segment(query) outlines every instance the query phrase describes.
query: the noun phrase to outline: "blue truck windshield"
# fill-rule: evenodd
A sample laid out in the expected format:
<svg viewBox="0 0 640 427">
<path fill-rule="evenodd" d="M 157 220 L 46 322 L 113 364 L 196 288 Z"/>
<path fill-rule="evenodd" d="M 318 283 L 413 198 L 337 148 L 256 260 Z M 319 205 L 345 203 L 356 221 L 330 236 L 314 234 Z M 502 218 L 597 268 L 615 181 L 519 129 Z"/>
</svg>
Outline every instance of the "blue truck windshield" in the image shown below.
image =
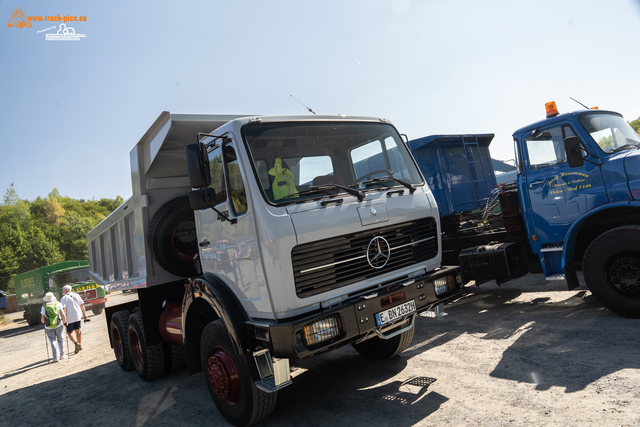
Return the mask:
<svg viewBox="0 0 640 427">
<path fill-rule="evenodd" d="M 610 114 L 586 114 L 579 118 L 580 122 L 589 133 L 600 149 L 606 153 L 610 153 L 623 150 L 636 148 L 640 146 L 640 137 L 634 130 L 621 116 Z"/>
<path fill-rule="evenodd" d="M 422 178 L 410 153 L 393 126 L 381 123 L 353 122 L 290 122 L 286 123 L 256 123 L 245 126 L 243 132 L 247 147 L 252 156 L 256 173 L 265 195 L 272 203 L 283 204 L 339 194 L 357 195 L 362 191 L 397 186 L 422 184 Z"/>
</svg>

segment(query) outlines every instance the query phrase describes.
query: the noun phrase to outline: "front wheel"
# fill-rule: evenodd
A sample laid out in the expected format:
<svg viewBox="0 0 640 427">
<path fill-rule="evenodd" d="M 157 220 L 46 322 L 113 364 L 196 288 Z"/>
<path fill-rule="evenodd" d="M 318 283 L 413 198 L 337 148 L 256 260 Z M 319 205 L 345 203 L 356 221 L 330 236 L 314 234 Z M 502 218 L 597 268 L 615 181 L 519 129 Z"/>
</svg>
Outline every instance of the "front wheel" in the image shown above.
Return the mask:
<svg viewBox="0 0 640 427">
<path fill-rule="evenodd" d="M 248 426 L 258 422 L 269 415 L 275 407 L 278 392 L 267 393 L 257 388 L 253 382 L 249 370 L 250 355 L 236 355 L 227 333 L 226 329 L 220 319 L 206 325 L 201 340 L 201 356 L 202 368 L 211 397 L 222 416 L 230 423 L 236 426 Z"/>
<path fill-rule="evenodd" d="M 97 304 L 99 305 L 94 305 L 91 309 L 94 315 L 99 315 L 103 312 L 104 306 L 104 304 Z"/>
<path fill-rule="evenodd" d="M 413 338 L 415 329 L 415 325 L 408 330 L 390 339 L 386 340 L 376 336 L 360 343 L 355 343 L 351 345 L 362 355 L 368 358 L 379 360 L 385 360 L 397 356 L 409 346 Z"/>
<path fill-rule="evenodd" d="M 640 318 L 640 248 L 638 244 L 640 240 L 640 226 L 623 226 L 611 230 L 600 235 L 591 243 L 586 252 L 583 262 L 583 269 L 584 277 L 590 291 L 603 306 L 616 313 L 625 317 Z"/>
</svg>

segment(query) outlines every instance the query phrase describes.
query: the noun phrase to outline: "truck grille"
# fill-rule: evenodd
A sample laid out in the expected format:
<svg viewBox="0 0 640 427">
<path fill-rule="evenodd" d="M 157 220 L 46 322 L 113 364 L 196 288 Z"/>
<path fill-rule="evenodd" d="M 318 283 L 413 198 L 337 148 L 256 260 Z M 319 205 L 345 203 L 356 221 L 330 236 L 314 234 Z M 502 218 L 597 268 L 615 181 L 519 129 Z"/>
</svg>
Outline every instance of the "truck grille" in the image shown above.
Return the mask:
<svg viewBox="0 0 640 427">
<path fill-rule="evenodd" d="M 341 236 L 300 245 L 293 248 L 292 255 L 296 293 L 300 297 L 307 297 L 338 288 L 418 263 L 435 257 L 438 253 L 437 224 L 435 219 L 431 217 L 415 221 Z M 375 236 L 380 236 L 387 240 L 391 250 L 388 263 L 378 270 L 370 266 L 366 256 L 369 243 Z"/>
</svg>

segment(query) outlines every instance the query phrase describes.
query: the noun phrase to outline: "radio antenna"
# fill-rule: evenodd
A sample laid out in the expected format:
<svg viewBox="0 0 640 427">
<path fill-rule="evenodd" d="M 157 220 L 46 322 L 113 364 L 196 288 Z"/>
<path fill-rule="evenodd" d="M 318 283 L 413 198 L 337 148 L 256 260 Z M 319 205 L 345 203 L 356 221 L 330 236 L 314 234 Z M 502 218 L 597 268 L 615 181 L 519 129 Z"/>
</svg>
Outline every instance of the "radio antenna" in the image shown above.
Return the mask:
<svg viewBox="0 0 640 427">
<path fill-rule="evenodd" d="M 305 107 L 307 110 L 315 115 L 316 113 L 311 109 L 304 104 L 292 95 L 290 95 L 291 97 Z"/>
<path fill-rule="evenodd" d="M 575 99 L 571 97 L 569 98 L 571 99 L 582 106 L 587 109 L 589 109 L 589 107 L 588 107 Z"/>
</svg>

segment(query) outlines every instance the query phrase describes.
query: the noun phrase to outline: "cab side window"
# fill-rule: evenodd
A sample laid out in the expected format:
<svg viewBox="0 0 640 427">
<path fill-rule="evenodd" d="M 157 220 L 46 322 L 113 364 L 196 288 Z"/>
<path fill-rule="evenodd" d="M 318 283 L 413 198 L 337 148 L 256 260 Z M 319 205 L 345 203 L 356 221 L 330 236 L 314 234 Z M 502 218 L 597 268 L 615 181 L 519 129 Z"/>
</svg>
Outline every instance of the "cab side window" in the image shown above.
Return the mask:
<svg viewBox="0 0 640 427">
<path fill-rule="evenodd" d="M 213 189 L 216 193 L 218 203 L 222 203 L 227 201 L 227 194 L 224 171 L 222 159 L 222 151 L 220 147 L 218 147 L 208 153 L 211 176 L 211 183 L 209 187 Z"/>
<path fill-rule="evenodd" d="M 244 184 L 240 170 L 240 166 L 237 158 L 236 151 L 232 143 L 230 144 L 225 144 L 223 149 L 224 151 L 224 160 L 226 165 L 229 187 L 231 198 L 231 205 L 234 212 L 237 215 L 244 214 L 247 210 L 247 198 Z"/>
<path fill-rule="evenodd" d="M 566 154 L 564 148 L 564 139 L 563 130 L 560 126 L 543 130 L 536 130 L 525 138 L 529 161 L 529 165 L 531 169 L 538 169 L 566 162 Z"/>
</svg>

